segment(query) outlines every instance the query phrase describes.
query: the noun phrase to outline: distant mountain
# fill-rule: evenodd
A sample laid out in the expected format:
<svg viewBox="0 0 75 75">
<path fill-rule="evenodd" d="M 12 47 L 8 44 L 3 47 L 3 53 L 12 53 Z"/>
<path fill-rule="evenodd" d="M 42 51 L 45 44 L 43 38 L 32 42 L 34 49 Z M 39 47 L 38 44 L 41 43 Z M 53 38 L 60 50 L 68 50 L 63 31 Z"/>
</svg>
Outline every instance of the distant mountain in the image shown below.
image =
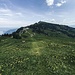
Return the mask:
<svg viewBox="0 0 75 75">
<path fill-rule="evenodd" d="M 13 33 L 12 35 L 20 35 L 20 37 L 24 37 L 23 35 L 29 36 L 29 33 L 31 34 L 31 33 L 38 33 L 38 34 L 42 34 L 47 36 L 54 36 L 54 37 L 75 37 L 75 28 L 70 27 L 65 25 L 53 24 L 52 23 L 42 22 L 41 20 L 40 22 L 36 23 L 26 27 L 21 27 L 21 28 L 19 28 L 16 32 Z M 27 32 L 28 32 L 28 33 Z M 27 35 L 28 34 L 28 35 Z"/>
<path fill-rule="evenodd" d="M 17 30 L 19 28 L 11 28 L 3 27 L 5 28 L 0 28 L 0 35 L 5 34 L 11 34 Z"/>
<path fill-rule="evenodd" d="M 17 30 L 19 28 L 14 28 L 16 29 L 11 29 L 5 32 L 4 34 L 11 34 Z"/>
<path fill-rule="evenodd" d="M 4 27 L 5 28 L 0 28 L 0 35 L 4 34 L 4 33 L 10 29 L 12 28 L 8 28 Z"/>
</svg>

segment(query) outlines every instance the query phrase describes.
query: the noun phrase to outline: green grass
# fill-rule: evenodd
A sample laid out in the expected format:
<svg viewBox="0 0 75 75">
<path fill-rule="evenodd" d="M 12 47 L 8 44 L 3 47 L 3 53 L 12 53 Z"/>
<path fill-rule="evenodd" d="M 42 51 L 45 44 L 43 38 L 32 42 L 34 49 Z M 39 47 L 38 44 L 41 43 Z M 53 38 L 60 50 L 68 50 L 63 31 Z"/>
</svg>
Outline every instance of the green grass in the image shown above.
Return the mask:
<svg viewBox="0 0 75 75">
<path fill-rule="evenodd" d="M 32 37 L 25 38 L 19 39 L 14 39 L 6 37 L 0 37 L 0 75 L 75 75 L 75 39 L 70 38 L 66 38 L 52 37 L 48 37 L 41 34 L 37 34 Z"/>
</svg>

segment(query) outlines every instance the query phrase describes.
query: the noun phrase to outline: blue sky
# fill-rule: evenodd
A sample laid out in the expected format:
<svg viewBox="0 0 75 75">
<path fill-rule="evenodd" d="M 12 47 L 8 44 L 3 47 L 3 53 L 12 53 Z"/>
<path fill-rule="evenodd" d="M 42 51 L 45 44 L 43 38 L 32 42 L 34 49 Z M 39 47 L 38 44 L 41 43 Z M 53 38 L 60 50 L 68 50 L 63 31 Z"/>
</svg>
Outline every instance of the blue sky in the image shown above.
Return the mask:
<svg viewBox="0 0 75 75">
<path fill-rule="evenodd" d="M 66 24 L 70 26 L 73 25 L 75 25 L 75 0 L 0 0 L 0 27 L 17 27 L 26 26 L 34 23 L 40 21 L 52 22 L 53 23 L 63 24 L 67 25 Z"/>
</svg>

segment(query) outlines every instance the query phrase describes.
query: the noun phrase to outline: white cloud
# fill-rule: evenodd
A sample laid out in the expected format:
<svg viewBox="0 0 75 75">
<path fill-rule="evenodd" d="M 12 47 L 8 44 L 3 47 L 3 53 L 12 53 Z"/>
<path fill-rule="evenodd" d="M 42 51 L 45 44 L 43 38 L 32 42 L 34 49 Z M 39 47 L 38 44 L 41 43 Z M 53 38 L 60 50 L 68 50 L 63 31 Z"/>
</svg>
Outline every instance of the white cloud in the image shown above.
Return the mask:
<svg viewBox="0 0 75 75">
<path fill-rule="evenodd" d="M 18 21 L 20 20 L 14 20 L 7 18 L 0 18 L 0 27 L 17 27 L 27 25 L 27 22 L 23 21 L 24 20 Z"/>
<path fill-rule="evenodd" d="M 68 1 L 66 0 L 59 0 L 61 1 L 55 4 L 57 7 L 59 7 L 66 3 Z M 47 5 L 50 6 L 54 5 L 54 0 L 46 0 Z"/>
<path fill-rule="evenodd" d="M 55 19 L 51 19 L 51 22 L 55 22 Z"/>
<path fill-rule="evenodd" d="M 63 4 L 67 2 L 68 1 L 62 0 L 61 1 L 62 5 Z"/>
<path fill-rule="evenodd" d="M 1 26 L 6 27 L 11 27 L 11 26 L 15 27 L 19 25 L 19 26 L 27 24 L 22 20 L 18 20 L 21 18 L 23 17 L 21 16 L 23 16 L 21 12 L 17 12 L 13 11 L 10 9 L 4 8 L 0 8 L 0 27 L 3 27 Z"/>
<path fill-rule="evenodd" d="M 62 7 L 62 3 L 57 3 L 56 6 L 60 7 L 61 5 Z"/>
<path fill-rule="evenodd" d="M 9 9 L 0 8 L 0 13 L 6 13 L 11 12 Z"/>
<path fill-rule="evenodd" d="M 68 1 L 62 0 L 55 5 L 58 7 L 59 7 L 66 3 Z"/>
<path fill-rule="evenodd" d="M 46 0 L 46 2 L 48 6 L 52 6 L 54 4 L 54 0 Z"/>
<path fill-rule="evenodd" d="M 0 8 L 0 16 L 4 16 L 5 18 L 5 16 L 10 17 L 15 16 L 16 17 L 17 16 L 21 16 L 19 17 L 23 16 L 21 12 L 13 12 L 12 10 L 3 8 Z"/>
<path fill-rule="evenodd" d="M 16 16 L 20 16 L 23 17 L 23 14 L 20 12 L 15 13 Z"/>
<path fill-rule="evenodd" d="M 4 8 L 0 8 L 0 27 L 19 27 L 28 25 L 34 22 L 34 20 L 37 21 L 37 19 L 35 19 L 35 17 L 40 18 L 38 17 L 43 18 L 43 16 L 39 14 L 32 12 L 30 13 L 30 11 L 21 10 L 23 11 L 19 12 L 21 11 L 14 11 L 10 9 Z M 32 21 L 32 19 L 33 19 L 33 20 Z M 28 13 L 28 12 L 29 12 L 29 13 Z"/>
<path fill-rule="evenodd" d="M 0 8 L 0 16 L 13 16 L 13 14 L 11 10 L 10 9 Z"/>
</svg>

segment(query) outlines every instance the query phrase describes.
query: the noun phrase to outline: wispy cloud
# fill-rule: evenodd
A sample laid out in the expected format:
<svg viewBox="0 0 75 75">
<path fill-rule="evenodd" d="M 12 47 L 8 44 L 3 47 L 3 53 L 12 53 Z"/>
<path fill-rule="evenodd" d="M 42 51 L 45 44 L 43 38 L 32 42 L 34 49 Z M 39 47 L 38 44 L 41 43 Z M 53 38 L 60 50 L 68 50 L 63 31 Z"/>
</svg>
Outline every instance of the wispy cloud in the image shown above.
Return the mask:
<svg viewBox="0 0 75 75">
<path fill-rule="evenodd" d="M 21 17 L 23 16 L 21 12 L 16 12 L 8 8 L 0 8 L 0 27 L 3 27 L 1 26 L 6 27 L 13 27 L 11 26 L 15 27 L 24 25 L 28 24 L 23 20 L 19 18 L 23 18 Z"/>
<path fill-rule="evenodd" d="M 52 6 L 54 4 L 54 0 L 46 0 L 46 2 L 48 6 Z"/>
<path fill-rule="evenodd" d="M 23 21 L 21 20 L 22 21 L 12 20 L 8 18 L 9 19 L 1 18 L 0 19 L 0 27 L 18 27 L 26 25 L 28 23 L 25 21 Z"/>
<path fill-rule="evenodd" d="M 6 13 L 11 12 L 9 9 L 1 8 L 0 9 L 0 13 Z"/>
<path fill-rule="evenodd" d="M 37 22 L 38 19 L 39 22 L 38 17 L 41 21 L 41 18 L 45 17 L 44 16 L 33 12 L 28 10 L 26 11 L 21 9 L 21 11 L 14 11 L 8 8 L 9 9 L 5 8 L 0 8 L 0 27 L 3 27 L 1 26 L 6 27 L 18 27 L 25 26 L 29 24 L 34 23 L 35 20 Z M 35 17 L 36 19 L 34 19 Z"/>
<path fill-rule="evenodd" d="M 3 8 L 0 8 L 0 16 L 13 16 L 12 12 L 11 11 L 11 10 Z"/>
</svg>

